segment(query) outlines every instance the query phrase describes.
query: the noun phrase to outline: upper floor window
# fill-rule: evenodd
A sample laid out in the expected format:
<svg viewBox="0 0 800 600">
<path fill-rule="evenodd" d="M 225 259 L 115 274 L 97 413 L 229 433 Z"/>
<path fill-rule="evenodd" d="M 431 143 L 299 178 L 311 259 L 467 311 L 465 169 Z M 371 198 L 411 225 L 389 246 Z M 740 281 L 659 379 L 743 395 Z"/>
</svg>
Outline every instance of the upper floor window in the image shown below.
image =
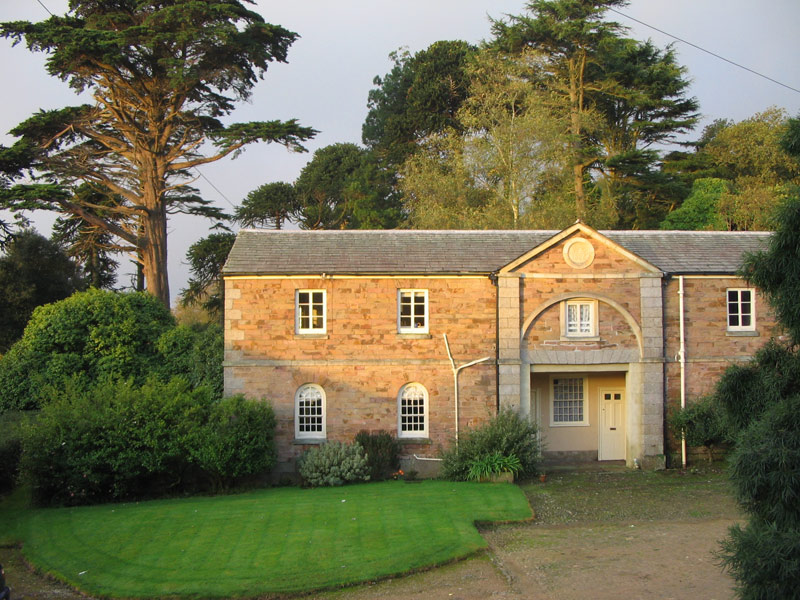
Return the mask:
<svg viewBox="0 0 800 600">
<path fill-rule="evenodd" d="M 323 388 L 315 384 L 305 384 L 298 389 L 295 396 L 295 437 L 299 439 L 304 438 L 326 438 L 326 409 L 325 394 Z"/>
<path fill-rule="evenodd" d="M 755 331 L 755 290 L 751 288 L 727 289 L 727 329 L 730 331 Z"/>
<path fill-rule="evenodd" d="M 326 333 L 326 290 L 296 290 L 296 333 Z"/>
<path fill-rule="evenodd" d="M 398 438 L 421 438 L 428 437 L 428 395 L 425 387 L 417 383 L 409 383 L 402 387 L 398 395 Z"/>
<path fill-rule="evenodd" d="M 594 300 L 570 300 L 565 303 L 564 309 L 563 328 L 565 337 L 593 337 L 597 335 L 597 302 Z"/>
<path fill-rule="evenodd" d="M 552 382 L 552 402 L 551 425 L 588 425 L 588 419 L 585 388 L 585 379 L 581 377 L 553 377 Z"/>
<path fill-rule="evenodd" d="M 402 289 L 398 291 L 398 333 L 428 333 L 428 291 L 415 289 Z"/>
</svg>

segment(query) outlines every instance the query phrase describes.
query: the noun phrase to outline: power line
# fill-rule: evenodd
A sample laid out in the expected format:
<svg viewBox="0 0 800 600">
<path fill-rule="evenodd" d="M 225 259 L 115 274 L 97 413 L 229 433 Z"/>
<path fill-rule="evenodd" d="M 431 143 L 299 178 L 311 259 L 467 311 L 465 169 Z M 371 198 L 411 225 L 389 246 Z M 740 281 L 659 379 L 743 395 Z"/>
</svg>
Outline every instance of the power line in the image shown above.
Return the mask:
<svg viewBox="0 0 800 600">
<path fill-rule="evenodd" d="M 206 183 L 212 187 L 231 207 L 235 209 L 236 207 L 221 190 L 214 185 L 196 166 L 194 169 L 202 179 L 206 181 Z"/>
<path fill-rule="evenodd" d="M 608 8 L 608 10 L 663 34 L 677 41 L 681 42 L 737 67 L 756 75 L 797 93 L 800 93 L 800 89 L 794 88 L 775 79 L 726 58 L 720 55 L 706 49 L 698 45 L 676 36 L 649 24 L 612 8 Z"/>
<path fill-rule="evenodd" d="M 37 0 L 38 2 L 50 16 L 54 16 L 53 14 L 48 8 L 42 1 L 43 0 Z"/>
</svg>

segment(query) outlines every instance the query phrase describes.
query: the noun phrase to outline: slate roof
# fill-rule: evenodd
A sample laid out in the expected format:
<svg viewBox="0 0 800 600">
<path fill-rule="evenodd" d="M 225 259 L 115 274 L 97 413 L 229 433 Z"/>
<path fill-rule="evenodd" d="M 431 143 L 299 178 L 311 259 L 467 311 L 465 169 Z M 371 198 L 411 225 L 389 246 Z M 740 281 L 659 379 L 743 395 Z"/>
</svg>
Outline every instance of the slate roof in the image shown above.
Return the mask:
<svg viewBox="0 0 800 600">
<path fill-rule="evenodd" d="M 435 274 L 490 273 L 496 271 L 560 232 L 555 230 L 515 231 L 442 231 L 398 230 L 302 231 L 242 229 L 239 234 L 224 268 L 224 275 L 359 274 Z M 608 231 L 598 232 L 668 274 L 733 274 L 739 269 L 744 253 L 763 248 L 770 234 L 766 232 Z"/>
</svg>

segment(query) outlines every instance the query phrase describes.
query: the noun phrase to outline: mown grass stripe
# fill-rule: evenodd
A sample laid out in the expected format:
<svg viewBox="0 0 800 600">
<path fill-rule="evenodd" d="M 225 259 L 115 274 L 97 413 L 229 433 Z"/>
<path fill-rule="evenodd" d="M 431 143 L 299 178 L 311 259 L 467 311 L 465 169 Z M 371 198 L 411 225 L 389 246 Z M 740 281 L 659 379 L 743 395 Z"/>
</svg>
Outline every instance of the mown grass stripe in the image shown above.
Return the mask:
<svg viewBox="0 0 800 600">
<path fill-rule="evenodd" d="M 293 488 L 270 489 L 239 495 L 48 510 L 14 510 L 6 513 L 19 521 L 12 534 L 22 543 L 29 561 L 90 593 L 112 597 L 173 595 L 219 597 L 303 591 L 364 581 L 446 562 L 486 546 L 473 524 L 477 521 L 519 520 L 531 517 L 530 506 L 516 486 L 429 481 L 415 485 L 393 482 L 308 490 Z"/>
</svg>

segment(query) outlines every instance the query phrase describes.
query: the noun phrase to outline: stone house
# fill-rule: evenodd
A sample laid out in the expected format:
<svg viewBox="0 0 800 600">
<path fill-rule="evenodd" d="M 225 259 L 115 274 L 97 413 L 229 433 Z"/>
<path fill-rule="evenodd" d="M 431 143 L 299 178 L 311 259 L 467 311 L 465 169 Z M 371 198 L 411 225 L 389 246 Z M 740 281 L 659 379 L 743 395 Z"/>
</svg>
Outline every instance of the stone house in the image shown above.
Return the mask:
<svg viewBox="0 0 800 600">
<path fill-rule="evenodd" d="M 710 392 L 720 373 L 732 362 L 745 360 L 772 335 L 774 321 L 761 296 L 735 275 L 745 252 L 761 249 L 769 234 L 730 232 L 597 231 L 579 222 L 563 231 L 299 231 L 241 230 L 225 267 L 225 392 L 267 398 L 274 406 L 278 420 L 279 461 L 286 471 L 307 447 L 329 440 L 350 441 L 359 430 L 385 430 L 397 435 L 407 456 L 432 458 L 464 430 L 482 423 L 502 407 L 509 407 L 538 422 L 550 460 L 624 460 L 628 465 L 656 463 L 669 451 L 664 417 L 669 404 Z"/>
</svg>

